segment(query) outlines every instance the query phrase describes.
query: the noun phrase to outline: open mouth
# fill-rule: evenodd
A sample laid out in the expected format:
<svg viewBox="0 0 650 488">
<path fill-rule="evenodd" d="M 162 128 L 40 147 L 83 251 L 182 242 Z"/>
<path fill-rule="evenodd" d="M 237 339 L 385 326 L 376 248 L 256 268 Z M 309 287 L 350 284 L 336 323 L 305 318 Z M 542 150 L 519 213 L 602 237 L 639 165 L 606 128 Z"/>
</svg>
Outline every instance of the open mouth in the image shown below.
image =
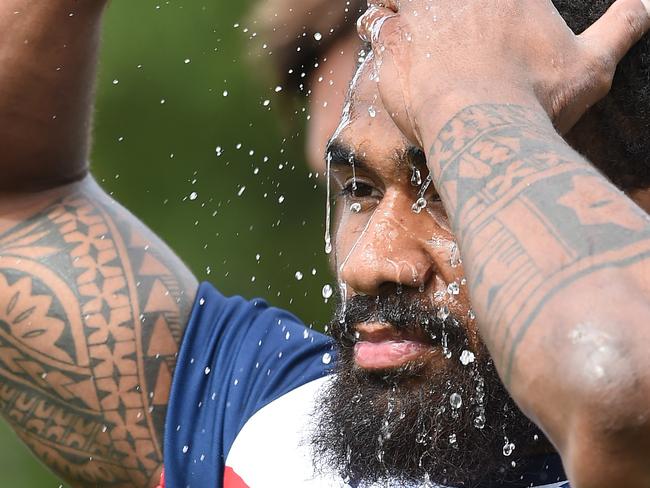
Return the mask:
<svg viewBox="0 0 650 488">
<path fill-rule="evenodd" d="M 359 324 L 356 328 L 358 335 L 357 341 L 354 346 L 354 359 L 357 366 L 367 370 L 388 370 L 398 368 L 412 362 L 424 359 L 427 355 L 431 355 L 436 349 L 427 335 L 421 330 L 398 331 L 389 324 L 374 322 Z"/>
</svg>

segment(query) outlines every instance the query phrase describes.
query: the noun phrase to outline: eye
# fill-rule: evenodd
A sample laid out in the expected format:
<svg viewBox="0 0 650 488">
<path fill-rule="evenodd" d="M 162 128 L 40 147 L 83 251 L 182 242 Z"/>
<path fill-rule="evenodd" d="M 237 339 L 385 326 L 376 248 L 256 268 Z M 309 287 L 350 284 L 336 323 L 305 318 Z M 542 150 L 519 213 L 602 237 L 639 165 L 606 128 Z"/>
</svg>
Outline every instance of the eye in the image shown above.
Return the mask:
<svg viewBox="0 0 650 488">
<path fill-rule="evenodd" d="M 357 180 L 349 179 L 344 185 L 340 193 L 341 196 L 343 196 L 355 199 L 376 198 L 380 198 L 382 193 L 369 183 L 362 180 L 356 179 Z"/>
<path fill-rule="evenodd" d="M 382 196 L 381 191 L 368 181 L 357 178 L 355 179 L 351 178 L 345 182 L 338 196 L 342 201 L 343 205 L 349 208 L 350 212 L 357 213 L 364 212 L 375 207 Z"/>
</svg>

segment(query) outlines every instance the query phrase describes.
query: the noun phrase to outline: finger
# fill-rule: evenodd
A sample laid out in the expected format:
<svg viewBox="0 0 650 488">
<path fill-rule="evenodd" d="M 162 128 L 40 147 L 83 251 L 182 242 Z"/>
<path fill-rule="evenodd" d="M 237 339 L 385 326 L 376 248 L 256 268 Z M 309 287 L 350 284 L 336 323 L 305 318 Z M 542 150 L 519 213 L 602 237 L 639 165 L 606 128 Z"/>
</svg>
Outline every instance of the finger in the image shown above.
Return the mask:
<svg viewBox="0 0 650 488">
<path fill-rule="evenodd" d="M 370 6 L 362 16 L 358 19 L 357 26 L 358 33 L 362 40 L 373 43 L 378 40 L 382 25 L 389 18 L 396 15 L 394 11 L 384 7 L 374 6 Z"/>
<path fill-rule="evenodd" d="M 399 0 L 367 0 L 368 7 L 380 7 L 387 8 L 395 12 L 399 12 Z"/>
<path fill-rule="evenodd" d="M 616 0 L 600 19 L 582 33 L 579 37 L 586 42 L 589 47 L 594 48 L 596 53 L 604 59 L 612 62 L 615 66 L 625 55 L 633 45 L 637 43 L 650 28 L 650 0 Z"/>
</svg>

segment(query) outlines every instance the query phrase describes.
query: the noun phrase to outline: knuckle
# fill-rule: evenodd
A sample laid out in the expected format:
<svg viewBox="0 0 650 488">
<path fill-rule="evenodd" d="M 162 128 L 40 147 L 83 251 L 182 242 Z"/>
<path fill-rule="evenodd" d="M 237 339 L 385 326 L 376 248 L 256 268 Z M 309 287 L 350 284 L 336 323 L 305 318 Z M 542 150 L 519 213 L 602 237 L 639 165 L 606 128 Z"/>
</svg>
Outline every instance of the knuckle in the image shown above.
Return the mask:
<svg viewBox="0 0 650 488">
<path fill-rule="evenodd" d="M 630 9 L 626 8 L 619 8 L 617 14 L 619 23 L 631 39 L 635 39 L 638 35 L 639 32 L 641 32 L 643 24 L 643 20 L 637 13 Z"/>
</svg>

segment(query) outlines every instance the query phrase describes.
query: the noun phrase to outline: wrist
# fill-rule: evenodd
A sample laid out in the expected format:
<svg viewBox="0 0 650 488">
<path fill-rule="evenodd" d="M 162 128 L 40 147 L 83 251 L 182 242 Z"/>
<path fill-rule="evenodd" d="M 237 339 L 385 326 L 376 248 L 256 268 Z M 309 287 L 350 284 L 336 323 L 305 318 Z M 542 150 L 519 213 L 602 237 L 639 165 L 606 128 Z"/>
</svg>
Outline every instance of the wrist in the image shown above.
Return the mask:
<svg viewBox="0 0 650 488">
<path fill-rule="evenodd" d="M 459 115 L 472 107 L 507 106 L 516 106 L 525 107 L 529 113 L 535 113 L 540 124 L 548 125 L 552 130 L 552 122 L 544 109 L 534 95 L 523 90 L 513 89 L 508 90 L 485 87 L 478 87 L 471 90 L 454 90 L 443 97 L 432 100 L 423 100 L 412 113 L 412 119 L 415 133 L 427 156 L 434 181 L 437 175 L 437 155 L 435 146 L 437 141 L 441 138 L 441 131 L 451 129 Z"/>
</svg>

